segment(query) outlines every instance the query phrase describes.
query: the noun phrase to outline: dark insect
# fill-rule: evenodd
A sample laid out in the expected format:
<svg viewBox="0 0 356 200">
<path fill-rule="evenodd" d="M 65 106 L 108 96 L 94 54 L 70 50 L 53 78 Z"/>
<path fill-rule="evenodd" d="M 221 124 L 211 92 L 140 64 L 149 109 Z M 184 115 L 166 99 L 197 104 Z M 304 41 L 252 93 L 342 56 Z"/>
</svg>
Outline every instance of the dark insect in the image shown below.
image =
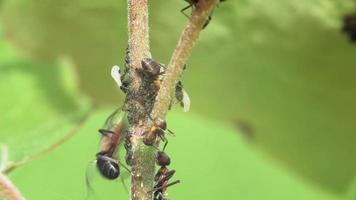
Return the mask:
<svg viewBox="0 0 356 200">
<path fill-rule="evenodd" d="M 343 24 L 342 31 L 347 34 L 352 42 L 356 42 L 356 13 L 352 13 L 352 14 L 345 15 L 343 19 Z"/>
<path fill-rule="evenodd" d="M 164 65 L 161 64 L 150 58 L 145 58 L 141 61 L 142 69 L 139 70 L 139 72 L 142 76 L 147 78 L 154 86 L 154 89 L 156 93 L 159 90 L 161 82 L 160 75 L 164 74 Z"/>
<path fill-rule="evenodd" d="M 182 82 L 180 81 L 178 81 L 175 88 L 175 96 L 177 100 L 183 109 L 184 112 L 188 112 L 190 108 L 190 103 L 191 105 L 190 99 L 188 94 L 183 87 Z"/>
<path fill-rule="evenodd" d="M 103 176 L 109 179 L 116 179 L 120 175 L 120 171 L 119 162 L 116 157 L 117 153 L 118 146 L 122 139 L 125 135 L 126 131 L 124 131 L 124 125 L 123 121 L 122 116 L 119 115 L 119 108 L 114 113 L 110 115 L 106 121 L 103 129 L 99 129 L 99 131 L 102 135 L 101 143 L 100 141 L 101 148 L 100 152 L 96 155 L 97 160 L 96 164 L 99 171 Z"/>
<path fill-rule="evenodd" d="M 153 197 L 154 200 L 162 200 L 167 199 L 165 195 L 167 188 L 176 184 L 180 183 L 180 180 L 172 181 L 174 182 L 169 183 L 169 179 L 172 178 L 175 172 L 175 170 L 168 170 L 168 168 L 164 166 L 162 166 L 158 171 L 155 176 L 155 184 L 154 188 L 149 192 L 154 192 Z"/>
<path fill-rule="evenodd" d="M 166 147 L 168 143 L 165 143 L 165 144 L 162 151 L 158 150 L 156 154 L 156 164 L 162 167 L 164 167 L 170 165 L 170 157 L 164 152 Z"/>
<path fill-rule="evenodd" d="M 175 172 L 175 170 L 170 170 L 166 167 L 170 164 L 170 159 L 168 155 L 164 152 L 166 145 L 166 143 L 162 151 L 158 151 L 156 155 L 156 162 L 160 167 L 154 178 L 155 184 L 154 188 L 149 192 L 154 192 L 153 195 L 153 199 L 156 200 L 163 200 L 167 199 L 165 195 L 167 188 L 180 182 L 180 180 L 172 181 L 174 182 L 168 183 L 168 182 L 173 176 Z"/>
<path fill-rule="evenodd" d="M 173 135 L 175 134 L 167 128 L 167 124 L 166 121 L 160 118 L 157 118 L 151 121 L 153 121 L 153 124 L 149 130 L 144 133 L 144 141 L 143 139 L 144 144 L 149 145 L 147 146 L 152 146 L 156 141 L 157 136 L 161 138 L 161 140 L 165 142 L 165 146 L 167 145 L 168 141 L 164 136 L 166 131 L 167 131 Z"/>
<path fill-rule="evenodd" d="M 120 169 L 117 160 L 114 159 L 100 152 L 100 153 L 97 154 L 97 166 L 101 175 L 108 179 L 110 179 L 112 180 L 117 178 L 120 174 Z"/>
<path fill-rule="evenodd" d="M 188 4 L 189 2 L 189 5 L 185 7 L 182 10 L 181 8 L 181 13 L 185 15 L 189 20 L 190 18 L 191 17 L 184 12 L 184 11 L 190 8 L 195 9 L 196 6 L 199 2 L 199 0 L 185 0 Z M 202 29 L 205 29 L 206 27 L 210 22 L 212 18 L 211 15 L 209 15 L 207 20 L 203 26 Z M 220 0 L 220 2 L 223 2 L 227 0 L 225 0 Z"/>
</svg>

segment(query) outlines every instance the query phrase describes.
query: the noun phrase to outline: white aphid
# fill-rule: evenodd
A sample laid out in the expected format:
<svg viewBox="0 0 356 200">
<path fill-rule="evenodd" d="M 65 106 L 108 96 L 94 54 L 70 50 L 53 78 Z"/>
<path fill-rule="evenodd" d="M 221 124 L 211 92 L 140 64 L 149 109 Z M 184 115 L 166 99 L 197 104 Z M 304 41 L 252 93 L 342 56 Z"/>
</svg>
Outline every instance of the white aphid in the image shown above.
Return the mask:
<svg viewBox="0 0 356 200">
<path fill-rule="evenodd" d="M 111 75 L 114 80 L 117 84 L 120 89 L 121 89 L 122 85 L 123 85 L 121 79 L 120 69 L 118 65 L 114 65 L 111 70 Z"/>
<path fill-rule="evenodd" d="M 183 110 L 184 112 L 188 112 L 190 109 L 191 102 L 188 94 L 183 88 L 182 91 L 183 97 L 182 101 L 183 105 Z"/>
</svg>

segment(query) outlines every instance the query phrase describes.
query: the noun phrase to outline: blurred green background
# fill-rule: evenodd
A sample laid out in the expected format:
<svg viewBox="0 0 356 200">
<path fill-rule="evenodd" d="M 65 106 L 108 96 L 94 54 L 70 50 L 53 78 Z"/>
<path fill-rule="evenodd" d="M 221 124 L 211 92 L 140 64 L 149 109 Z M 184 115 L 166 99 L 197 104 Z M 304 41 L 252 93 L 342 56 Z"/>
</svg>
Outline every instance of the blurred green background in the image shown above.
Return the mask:
<svg viewBox="0 0 356 200">
<path fill-rule="evenodd" d="M 172 166 L 177 172 L 174 178 L 183 182 L 169 189 L 169 198 L 174 199 L 308 200 L 355 200 L 356 193 L 356 44 L 350 43 L 346 35 L 341 33 L 342 15 L 356 11 L 356 2 L 351 0 L 291 0 L 287 1 L 241 0 L 229 0 L 219 5 L 209 26 L 203 31 L 182 79 L 192 101 L 192 107 L 190 113 L 183 113 L 178 106 L 168 116 L 168 125 L 177 133 L 177 137 L 171 139 L 167 150 L 172 160 Z M 106 181 L 98 175 L 94 166 L 90 164 L 99 148 L 99 135 L 97 131 L 110 113 L 122 103 L 123 97 L 110 76 L 110 69 L 115 63 L 123 67 L 125 50 L 127 43 L 127 19 L 126 0 L 86 0 L 68 1 L 40 0 L 36 1 L 20 0 L 0 0 L 0 143 L 8 146 L 10 160 L 16 161 L 47 147 L 65 135 L 78 121 L 90 107 L 90 99 L 94 99 L 100 106 L 84 126 L 71 140 L 42 159 L 34 161 L 12 172 L 10 177 L 28 200 L 52 199 L 57 200 L 84 199 L 86 193 L 85 176 L 87 171 L 91 175 L 96 199 L 128 199 L 128 194 L 120 181 Z M 188 20 L 178 11 L 188 4 L 182 0 L 150 0 L 150 38 L 153 58 L 167 64 L 181 31 Z M 241 126 L 248 126 L 252 130 L 249 134 L 241 130 Z"/>
</svg>

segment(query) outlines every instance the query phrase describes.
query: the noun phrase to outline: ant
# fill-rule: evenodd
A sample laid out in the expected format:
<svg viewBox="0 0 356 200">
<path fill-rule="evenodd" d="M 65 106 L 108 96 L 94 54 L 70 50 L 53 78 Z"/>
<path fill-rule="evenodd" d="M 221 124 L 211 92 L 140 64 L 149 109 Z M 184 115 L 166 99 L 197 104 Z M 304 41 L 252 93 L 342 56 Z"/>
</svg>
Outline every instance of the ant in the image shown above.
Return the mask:
<svg viewBox="0 0 356 200">
<path fill-rule="evenodd" d="M 356 42 L 356 13 L 352 13 L 352 14 L 345 15 L 343 19 L 343 24 L 342 31 L 346 33 L 351 38 L 349 39 L 353 42 Z"/>
<path fill-rule="evenodd" d="M 145 77 L 153 83 L 154 89 L 156 93 L 160 88 L 161 80 L 159 76 L 164 74 L 164 65 L 159 63 L 154 60 L 150 58 L 143 58 L 142 62 L 141 60 L 142 69 L 138 69 L 140 74 L 144 77 Z"/>
<path fill-rule="evenodd" d="M 185 1 L 190 4 L 182 9 L 181 10 L 180 12 L 184 15 L 189 19 L 191 18 L 184 12 L 184 11 L 192 7 L 194 10 L 196 6 L 199 2 L 199 0 L 185 0 Z M 213 14 L 209 15 L 207 20 L 203 26 L 202 29 L 205 29 L 206 27 L 210 22 L 212 18 L 211 15 Z M 221 0 L 218 2 L 223 2 L 227 0 Z"/>
<path fill-rule="evenodd" d="M 102 136 L 101 145 L 101 151 L 95 155 L 97 159 L 96 164 L 98 169 L 102 176 L 106 178 L 111 180 L 116 179 L 120 175 L 120 171 L 119 162 L 115 156 L 113 156 L 117 154 L 117 150 L 118 146 L 121 141 L 125 136 L 126 131 L 124 131 L 124 123 L 122 118 L 118 119 L 119 113 L 119 108 L 114 113 L 109 116 L 105 123 L 104 128 L 99 130 Z M 129 172 L 130 170 L 124 166 Z"/>
<path fill-rule="evenodd" d="M 168 140 L 166 139 L 164 135 L 166 131 L 167 131 L 173 135 L 175 135 L 171 130 L 167 129 L 167 125 L 166 121 L 160 118 L 152 119 L 151 117 L 149 118 L 153 121 L 153 125 L 149 130 L 149 131 L 144 132 L 145 137 L 144 137 L 143 141 L 145 145 L 152 146 L 156 141 L 157 136 L 161 138 L 161 140 L 165 142 L 165 147 L 168 143 Z"/>
<path fill-rule="evenodd" d="M 169 157 L 164 151 L 166 147 L 166 143 L 162 151 L 158 151 L 156 154 L 156 164 L 160 166 L 160 168 L 156 174 L 154 180 L 156 184 L 155 183 L 154 189 L 148 192 L 154 192 L 153 196 L 154 196 L 153 200 L 163 200 L 167 199 L 165 195 L 167 188 L 173 185 L 180 183 L 180 180 L 177 180 L 170 183 L 168 183 L 169 179 L 175 174 L 175 170 L 170 170 L 166 167 L 171 164 L 170 163 L 170 159 Z"/>
</svg>

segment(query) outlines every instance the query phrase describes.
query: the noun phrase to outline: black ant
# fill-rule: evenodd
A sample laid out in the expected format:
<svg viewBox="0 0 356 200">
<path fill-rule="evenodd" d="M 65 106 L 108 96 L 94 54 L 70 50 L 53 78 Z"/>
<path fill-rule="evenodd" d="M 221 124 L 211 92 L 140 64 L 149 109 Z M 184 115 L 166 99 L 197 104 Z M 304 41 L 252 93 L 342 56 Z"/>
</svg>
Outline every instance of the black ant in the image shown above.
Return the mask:
<svg viewBox="0 0 356 200">
<path fill-rule="evenodd" d="M 356 13 L 352 13 L 352 14 L 345 15 L 343 19 L 343 24 L 342 31 L 346 33 L 349 37 L 352 42 L 356 42 Z"/>
<path fill-rule="evenodd" d="M 111 180 L 116 179 L 120 174 L 119 161 L 113 156 L 117 153 L 117 149 L 119 144 L 123 138 L 125 133 L 124 128 L 124 123 L 122 118 L 118 119 L 119 108 L 107 119 L 105 124 L 105 128 L 98 130 L 102 135 L 102 139 L 100 143 L 101 145 L 101 151 L 96 154 L 97 161 L 96 164 L 99 171 L 104 177 Z M 125 167 L 129 171 L 129 170 Z"/>
<path fill-rule="evenodd" d="M 189 19 L 190 19 L 190 15 L 189 17 L 184 11 L 192 7 L 194 10 L 196 6 L 199 2 L 199 0 L 185 0 L 185 1 L 190 4 L 182 9 L 181 10 L 180 12 L 184 15 Z M 202 29 L 205 29 L 206 27 L 210 22 L 212 18 L 211 15 L 209 15 L 207 20 L 203 26 Z M 221 0 L 218 2 L 223 2 L 227 0 Z"/>
<path fill-rule="evenodd" d="M 145 58 L 141 61 L 142 69 L 139 69 L 139 73 L 143 76 L 147 78 L 153 84 L 155 92 L 156 92 L 159 90 L 161 82 L 160 75 L 163 75 L 164 73 L 164 65 L 161 64 L 150 58 Z"/>
<path fill-rule="evenodd" d="M 169 179 L 175 174 L 175 170 L 170 170 L 166 167 L 170 164 L 170 160 L 169 156 L 164 152 L 166 145 L 166 143 L 162 151 L 158 151 L 156 155 L 156 161 L 157 165 L 161 166 L 157 173 L 156 174 L 154 180 L 155 180 L 155 184 L 154 189 L 148 192 L 154 192 L 153 196 L 154 196 L 153 200 L 162 200 L 166 199 L 165 195 L 167 188 L 178 183 L 180 183 L 180 180 L 177 180 L 170 183 L 168 183 Z"/>
</svg>

